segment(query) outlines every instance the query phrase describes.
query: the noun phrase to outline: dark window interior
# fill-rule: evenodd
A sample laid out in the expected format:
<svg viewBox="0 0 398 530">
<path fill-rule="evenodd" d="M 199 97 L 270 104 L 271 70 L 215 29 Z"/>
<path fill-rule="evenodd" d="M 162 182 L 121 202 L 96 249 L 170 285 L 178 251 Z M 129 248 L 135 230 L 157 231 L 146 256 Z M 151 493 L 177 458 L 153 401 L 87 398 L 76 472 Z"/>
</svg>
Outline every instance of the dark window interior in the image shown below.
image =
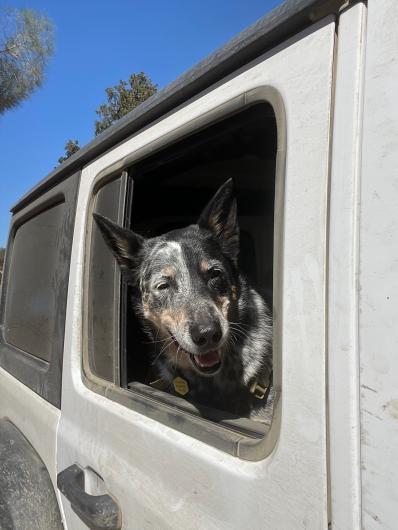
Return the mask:
<svg viewBox="0 0 398 530">
<path fill-rule="evenodd" d="M 277 143 L 276 119 L 270 104 L 260 103 L 220 121 L 135 164 L 129 171 L 132 183 L 131 188 L 130 206 L 126 214 L 126 223 L 135 231 L 147 237 L 152 237 L 173 229 L 195 223 L 201 211 L 220 185 L 230 177 L 234 179 L 237 196 L 241 238 L 240 267 L 272 306 L 275 170 Z M 133 381 L 147 384 L 158 375 L 152 373 L 149 361 L 148 340 L 134 314 L 125 288 L 122 298 L 122 332 L 121 385 L 126 388 Z"/>
<path fill-rule="evenodd" d="M 118 223 L 122 224 L 147 237 L 159 235 L 172 229 L 183 227 L 196 222 L 202 210 L 218 188 L 230 177 L 234 179 L 237 196 L 241 238 L 240 267 L 272 307 L 275 172 L 277 141 L 276 119 L 270 104 L 261 103 L 229 116 L 139 161 L 101 186 L 95 193 L 94 210 Z M 116 264 L 94 222 L 91 243 L 90 257 L 88 331 L 89 363 L 91 372 L 102 379 L 150 398 L 186 410 L 188 402 L 147 386 L 159 376 L 152 369 L 149 341 L 133 311 L 129 288 L 120 278 Z M 210 420 L 223 423 L 226 417 L 224 413 L 195 404 L 197 413 Z M 239 425 L 228 424 L 228 428 L 244 434 L 246 427 L 255 437 L 264 435 L 251 426 L 244 426 L 238 417 Z"/>
<path fill-rule="evenodd" d="M 60 202 L 36 215 L 17 228 L 13 242 L 12 255 L 9 270 L 8 286 L 5 310 L 4 331 L 5 338 L 8 343 L 45 361 L 50 361 L 53 354 L 56 318 L 56 304 L 60 279 L 59 265 L 60 259 L 60 236 L 63 226 L 65 211 L 65 202 Z"/>
</svg>

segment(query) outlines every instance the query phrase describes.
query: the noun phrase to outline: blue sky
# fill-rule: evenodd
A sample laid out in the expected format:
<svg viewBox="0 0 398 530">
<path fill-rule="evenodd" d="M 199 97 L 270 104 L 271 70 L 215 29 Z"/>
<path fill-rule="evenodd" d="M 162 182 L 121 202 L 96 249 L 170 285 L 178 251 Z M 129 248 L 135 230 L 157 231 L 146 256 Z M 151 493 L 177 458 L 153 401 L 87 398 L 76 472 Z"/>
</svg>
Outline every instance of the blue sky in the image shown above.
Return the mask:
<svg viewBox="0 0 398 530">
<path fill-rule="evenodd" d="M 63 153 L 65 142 L 71 138 L 80 140 L 80 146 L 88 143 L 94 136 L 95 109 L 105 101 L 105 88 L 117 84 L 120 79 L 127 79 L 132 72 L 145 71 L 161 89 L 200 60 L 279 4 L 282 0 L 215 0 L 187 1 L 177 0 L 144 2 L 135 0 L 79 0 L 33 0 L 26 2 L 17 0 L 6 2 L 0 0 L 0 6 L 30 7 L 47 14 L 56 26 L 56 49 L 48 68 L 44 86 L 18 108 L 0 116 L 0 246 L 5 246 L 10 218 L 9 210 L 18 198 L 52 170 Z"/>
</svg>

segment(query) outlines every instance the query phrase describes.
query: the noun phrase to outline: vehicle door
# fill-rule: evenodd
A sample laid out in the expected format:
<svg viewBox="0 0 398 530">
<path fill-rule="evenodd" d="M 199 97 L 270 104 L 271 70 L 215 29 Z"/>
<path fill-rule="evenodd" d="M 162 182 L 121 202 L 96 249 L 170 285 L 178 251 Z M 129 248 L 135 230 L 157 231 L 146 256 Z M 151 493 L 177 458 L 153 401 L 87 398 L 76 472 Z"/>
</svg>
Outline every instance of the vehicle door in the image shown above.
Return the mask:
<svg viewBox="0 0 398 530">
<path fill-rule="evenodd" d="M 65 337 L 61 419 L 58 432 L 57 461 L 65 520 L 70 530 L 79 530 L 87 527 L 136 529 L 157 528 L 224 529 L 257 527 L 275 529 L 328 528 L 326 404 L 326 311 L 327 206 L 335 25 L 332 17 L 322 20 L 248 64 L 154 124 L 97 158 L 82 171 L 72 253 Z M 92 214 L 94 210 L 125 224 L 133 191 L 127 168 L 161 146 L 263 100 L 275 110 L 278 143 L 275 176 L 274 275 L 274 377 L 277 396 L 272 425 L 261 434 L 251 422 L 217 422 L 202 418 L 183 405 L 181 398 L 165 399 L 161 391 L 138 384 L 129 389 L 123 386 L 122 340 L 119 323 L 126 305 L 115 264 L 110 281 L 105 281 L 95 300 L 92 290 L 101 275 L 101 260 L 107 260 L 94 232 Z M 94 324 L 92 314 L 95 303 L 98 310 Z"/>
</svg>

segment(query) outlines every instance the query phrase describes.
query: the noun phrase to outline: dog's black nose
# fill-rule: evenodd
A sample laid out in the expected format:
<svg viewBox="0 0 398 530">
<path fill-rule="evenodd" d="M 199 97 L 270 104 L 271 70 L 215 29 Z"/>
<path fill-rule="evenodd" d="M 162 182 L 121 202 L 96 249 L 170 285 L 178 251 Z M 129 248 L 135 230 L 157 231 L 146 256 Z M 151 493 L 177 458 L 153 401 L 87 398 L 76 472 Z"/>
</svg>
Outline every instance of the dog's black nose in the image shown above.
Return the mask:
<svg viewBox="0 0 398 530">
<path fill-rule="evenodd" d="M 220 323 L 216 321 L 214 322 L 209 322 L 195 323 L 190 326 L 190 333 L 192 340 L 196 345 L 201 347 L 201 348 L 214 346 L 218 344 L 222 337 L 222 333 Z"/>
</svg>

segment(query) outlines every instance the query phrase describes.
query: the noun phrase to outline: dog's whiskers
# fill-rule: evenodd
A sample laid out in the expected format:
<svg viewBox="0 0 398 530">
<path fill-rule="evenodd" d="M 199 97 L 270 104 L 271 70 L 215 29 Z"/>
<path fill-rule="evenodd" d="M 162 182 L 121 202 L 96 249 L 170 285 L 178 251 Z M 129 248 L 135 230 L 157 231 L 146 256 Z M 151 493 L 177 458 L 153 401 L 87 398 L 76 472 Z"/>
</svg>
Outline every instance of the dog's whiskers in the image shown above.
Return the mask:
<svg viewBox="0 0 398 530">
<path fill-rule="evenodd" d="M 180 345 L 178 345 L 178 346 L 175 358 L 175 365 L 174 369 L 176 370 L 178 366 L 178 356 L 180 349 Z"/>
<path fill-rule="evenodd" d="M 229 324 L 236 325 L 240 327 L 242 327 L 251 328 L 252 326 L 248 324 L 245 324 L 241 322 L 236 322 L 230 321 Z"/>
<path fill-rule="evenodd" d="M 229 325 L 234 328 L 242 330 L 246 330 L 244 329 L 246 328 L 250 329 L 250 326 L 248 326 L 238 323 L 233 322 L 229 322 Z"/>
<path fill-rule="evenodd" d="M 249 337 L 248 333 L 244 330 L 241 329 L 235 325 L 231 325 L 230 323 L 230 333 L 231 335 L 235 335 L 236 337 L 240 336 L 242 338 L 249 338 Z"/>
<path fill-rule="evenodd" d="M 165 339 L 155 340 L 141 342 L 144 344 L 156 344 L 164 342 L 170 339 L 170 337 L 166 337 Z"/>
<path fill-rule="evenodd" d="M 173 338 L 171 337 L 164 339 L 165 344 L 164 345 L 160 351 L 156 356 L 153 361 L 153 364 L 159 359 L 162 354 L 166 352 L 167 348 L 173 343 Z"/>
</svg>

